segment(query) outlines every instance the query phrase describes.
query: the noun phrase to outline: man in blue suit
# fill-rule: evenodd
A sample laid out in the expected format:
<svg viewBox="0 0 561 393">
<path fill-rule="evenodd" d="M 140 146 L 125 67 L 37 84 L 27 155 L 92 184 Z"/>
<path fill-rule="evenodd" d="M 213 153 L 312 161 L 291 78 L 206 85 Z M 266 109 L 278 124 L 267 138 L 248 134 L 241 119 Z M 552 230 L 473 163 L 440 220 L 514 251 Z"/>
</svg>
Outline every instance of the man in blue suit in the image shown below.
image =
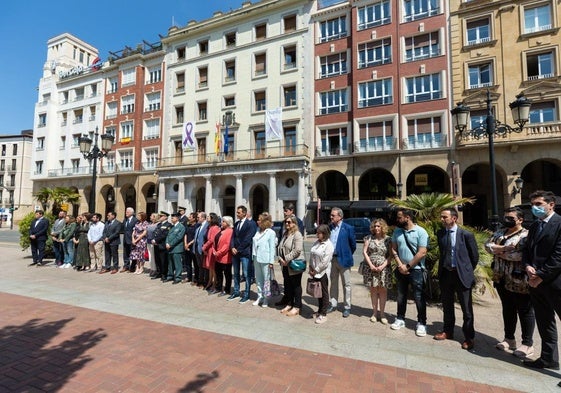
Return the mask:
<svg viewBox="0 0 561 393">
<path fill-rule="evenodd" d="M 356 249 L 356 243 L 354 229 L 353 227 L 343 222 L 343 211 L 338 207 L 331 209 L 331 221 L 330 228 L 331 232 L 330 239 L 333 244 L 335 249 L 332 260 L 330 279 L 330 305 L 326 312 L 331 312 L 337 309 L 339 289 L 338 286 L 340 276 L 342 281 L 342 285 L 344 289 L 344 304 L 343 317 L 346 318 L 350 315 L 351 307 L 351 287 L 350 270 L 354 263 L 353 258 L 353 254 Z"/>
<path fill-rule="evenodd" d="M 561 216 L 555 212 L 555 204 L 556 198 L 553 192 L 539 190 L 529 195 L 533 215 L 537 217 L 536 221 L 530 226 L 526 244 L 523 248 L 523 262 L 525 266 L 525 270 L 529 278 L 530 298 L 534 307 L 537 327 L 542 341 L 541 356 L 535 360 L 525 360 L 524 365 L 531 368 L 559 370 L 558 336 L 555 315 L 561 318 Z M 557 385 L 561 387 L 561 382 Z"/>
<path fill-rule="evenodd" d="M 134 228 L 137 221 L 136 217 L 134 215 L 134 209 L 131 207 L 127 207 L 125 213 L 125 218 L 122 223 L 123 241 L 123 267 L 120 271 L 121 273 L 126 272 L 130 272 L 136 267 L 130 265 L 130 254 L 132 246 L 132 233 L 134 232 Z"/>
<path fill-rule="evenodd" d="M 462 345 L 463 350 L 471 350 L 474 346 L 474 320 L 472 300 L 472 288 L 475 282 L 474 271 L 479 259 L 478 248 L 474 234 L 457 226 L 458 212 L 453 208 L 446 208 L 441 213 L 440 218 L 444 228 L 439 230 L 437 234 L 440 256 L 438 274 L 443 310 L 443 318 L 444 322 L 443 331 L 434 336 L 434 340 L 444 340 L 453 338 L 455 319 L 454 299 L 456 294 L 463 314 L 463 324 L 462 328 L 465 339 Z"/>
<path fill-rule="evenodd" d="M 252 220 L 247 218 L 247 208 L 242 205 L 237 207 L 236 215 L 238 220 L 235 225 L 231 242 L 231 251 L 233 256 L 232 260 L 234 273 L 234 291 L 226 300 L 231 301 L 241 296 L 240 287 L 241 277 L 240 268 L 246 278 L 251 276 L 249 271 L 252 249 L 252 241 L 257 229 L 256 223 Z M 251 283 L 251 279 L 246 279 L 245 290 L 239 301 L 243 304 L 249 300 Z"/>
<path fill-rule="evenodd" d="M 204 287 L 208 282 L 208 270 L 203 269 L 204 254 L 202 249 L 207 234 L 208 228 L 207 216 L 205 212 L 197 212 L 197 221 L 198 225 L 195 231 L 193 246 L 193 251 L 195 258 L 196 264 L 198 265 L 199 273 L 197 283 L 197 287 Z"/>
<path fill-rule="evenodd" d="M 43 260 L 45 247 L 48 233 L 49 223 L 48 219 L 44 217 L 44 210 L 35 210 L 35 217 L 32 221 L 29 230 L 30 243 L 33 261 L 29 266 L 34 266 L 32 265 L 40 266 L 44 265 Z"/>
</svg>

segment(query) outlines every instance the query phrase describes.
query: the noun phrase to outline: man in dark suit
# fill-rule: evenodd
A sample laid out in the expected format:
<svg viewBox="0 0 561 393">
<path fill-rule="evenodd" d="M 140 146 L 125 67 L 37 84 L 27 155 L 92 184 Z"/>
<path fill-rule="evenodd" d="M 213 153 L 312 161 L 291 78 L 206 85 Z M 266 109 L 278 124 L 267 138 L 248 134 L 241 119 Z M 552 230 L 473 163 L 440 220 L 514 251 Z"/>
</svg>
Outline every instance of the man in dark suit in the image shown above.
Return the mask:
<svg viewBox="0 0 561 393">
<path fill-rule="evenodd" d="M 183 265 L 182 262 L 182 258 L 184 251 L 184 241 L 185 229 L 184 225 L 180 223 L 180 213 L 173 213 L 171 216 L 171 222 L 172 226 L 168 233 L 165 246 L 168 252 L 168 271 L 166 281 L 173 281 L 173 284 L 178 284 L 182 282 L 181 277 Z"/>
<path fill-rule="evenodd" d="M 34 266 L 32 265 L 41 266 L 44 264 L 43 261 L 44 253 L 47 237 L 49 226 L 49 221 L 44 216 L 44 210 L 35 210 L 35 217 L 32 221 L 29 230 L 30 243 L 33 261 L 29 266 Z"/>
<path fill-rule="evenodd" d="M 163 211 L 159 211 L 159 221 L 154 232 L 152 243 L 154 246 L 155 253 L 156 273 L 151 279 L 156 279 L 160 278 L 163 282 L 167 278 L 168 264 L 168 253 L 165 246 L 165 241 L 170 229 L 172 225 L 168 220 L 169 214 Z"/>
<path fill-rule="evenodd" d="M 524 360 L 524 366 L 540 369 L 547 368 L 559 371 L 559 360 L 555 312 L 561 318 L 561 216 L 554 212 L 555 204 L 555 196 L 552 192 L 539 190 L 532 193 L 529 197 L 532 207 L 532 213 L 539 219 L 530 226 L 526 244 L 523 249 L 523 262 L 529 278 L 530 292 L 530 298 L 534 307 L 537 327 L 542 341 L 541 356 L 535 360 Z"/>
<path fill-rule="evenodd" d="M 116 213 L 113 211 L 109 211 L 106 216 L 107 220 L 103 231 L 102 238 L 105 250 L 105 265 L 99 274 L 103 274 L 109 272 L 113 274 L 117 273 L 119 264 L 118 257 L 118 248 L 121 242 L 120 239 L 120 234 L 122 223 L 116 219 Z"/>
<path fill-rule="evenodd" d="M 122 224 L 123 240 L 123 260 L 124 264 L 122 269 L 120 271 L 121 273 L 126 272 L 132 272 L 130 271 L 136 267 L 130 265 L 130 254 L 132 246 L 132 234 L 134 230 L 134 227 L 137 221 L 136 217 L 134 217 L 134 209 L 131 207 L 127 207 L 125 213 L 125 218 Z"/>
<path fill-rule="evenodd" d="M 240 270 L 245 277 L 251 277 L 249 269 L 252 253 L 252 244 L 253 238 L 257 230 L 257 224 L 252 220 L 247 218 L 247 208 L 242 205 L 237 207 L 236 213 L 237 221 L 235 225 L 231 242 L 232 261 L 234 274 L 234 291 L 226 300 L 231 301 L 241 296 L 240 303 L 244 303 L 249 300 L 251 283 L 251 279 L 246 280 L 245 290 L 242 297 L 240 290 L 241 277 Z"/>
<path fill-rule="evenodd" d="M 462 328 L 465 338 L 461 348 L 468 350 L 473 349 L 475 336 L 472 298 L 472 288 L 475 282 L 474 271 L 479 259 L 478 248 L 474 234 L 457 226 L 458 212 L 453 208 L 446 208 L 441 213 L 440 218 L 444 228 L 437 231 L 437 236 L 440 254 L 438 273 L 443 309 L 443 316 L 444 322 L 443 331 L 434 336 L 435 340 L 453 339 L 455 320 L 454 298 L 456 294 L 459 301 L 463 315 L 463 324 Z"/>
<path fill-rule="evenodd" d="M 186 216 L 187 220 L 183 224 L 185 227 L 184 250 L 185 249 L 183 257 L 183 269 L 186 273 L 186 278 L 184 278 L 184 282 L 189 283 L 193 283 L 198 280 L 199 270 L 195 258 L 193 251 L 194 236 L 197 226 L 197 218 L 196 213 L 192 212 Z"/>
<path fill-rule="evenodd" d="M 188 217 L 186 213 L 186 208 L 182 206 L 179 206 L 178 209 L 178 213 L 180 214 L 180 218 L 179 220 L 184 226 L 187 225 L 188 219 Z"/>
<path fill-rule="evenodd" d="M 333 254 L 330 278 L 330 305 L 327 310 L 328 313 L 336 310 L 338 302 L 339 286 L 339 277 L 341 277 L 344 294 L 344 310 L 342 315 L 345 319 L 350 315 L 351 307 L 351 281 L 350 270 L 354 263 L 353 254 L 356 249 L 356 241 L 353 227 L 343 222 L 343 211 L 339 208 L 333 208 L 331 211 L 331 221 L 330 228 L 331 232 L 330 239 L 334 246 L 335 250 Z"/>
<path fill-rule="evenodd" d="M 195 258 L 195 260 L 199 270 L 199 273 L 197 283 L 197 287 L 203 288 L 208 282 L 208 270 L 202 267 L 204 259 L 204 254 L 202 249 L 207 234 L 208 228 L 207 216 L 205 212 L 197 212 L 197 221 L 198 225 L 195 231 L 193 242 L 193 251 Z"/>
</svg>

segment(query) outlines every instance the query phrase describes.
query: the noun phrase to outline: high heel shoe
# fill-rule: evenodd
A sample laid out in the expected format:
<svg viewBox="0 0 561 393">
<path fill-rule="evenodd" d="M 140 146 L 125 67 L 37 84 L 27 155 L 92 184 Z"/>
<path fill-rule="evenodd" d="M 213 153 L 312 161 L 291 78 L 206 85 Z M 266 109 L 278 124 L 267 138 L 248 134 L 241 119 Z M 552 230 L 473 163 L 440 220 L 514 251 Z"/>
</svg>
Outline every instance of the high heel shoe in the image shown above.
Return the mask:
<svg viewBox="0 0 561 393">
<path fill-rule="evenodd" d="M 285 314 L 286 313 L 292 309 L 292 306 L 287 305 L 287 306 L 283 308 L 280 312 L 281 314 Z"/>
<path fill-rule="evenodd" d="M 296 316 L 300 314 L 300 309 L 295 307 L 293 307 L 290 311 L 286 312 L 286 314 L 285 315 L 290 317 L 291 316 Z"/>
</svg>

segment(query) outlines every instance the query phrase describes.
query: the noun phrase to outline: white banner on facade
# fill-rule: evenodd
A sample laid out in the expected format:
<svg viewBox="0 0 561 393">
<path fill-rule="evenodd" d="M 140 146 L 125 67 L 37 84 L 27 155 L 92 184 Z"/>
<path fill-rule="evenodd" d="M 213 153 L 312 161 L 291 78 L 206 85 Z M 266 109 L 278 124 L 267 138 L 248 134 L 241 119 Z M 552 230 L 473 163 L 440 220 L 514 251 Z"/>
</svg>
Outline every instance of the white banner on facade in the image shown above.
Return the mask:
<svg viewBox="0 0 561 393">
<path fill-rule="evenodd" d="M 197 142 L 196 144 L 194 121 L 190 121 L 183 124 L 183 129 L 182 142 L 182 146 L 184 150 L 197 150 Z"/>
<path fill-rule="evenodd" d="M 278 140 L 282 140 L 282 108 L 278 108 L 269 110 L 266 111 L 265 128 L 265 133 L 266 141 Z"/>
</svg>

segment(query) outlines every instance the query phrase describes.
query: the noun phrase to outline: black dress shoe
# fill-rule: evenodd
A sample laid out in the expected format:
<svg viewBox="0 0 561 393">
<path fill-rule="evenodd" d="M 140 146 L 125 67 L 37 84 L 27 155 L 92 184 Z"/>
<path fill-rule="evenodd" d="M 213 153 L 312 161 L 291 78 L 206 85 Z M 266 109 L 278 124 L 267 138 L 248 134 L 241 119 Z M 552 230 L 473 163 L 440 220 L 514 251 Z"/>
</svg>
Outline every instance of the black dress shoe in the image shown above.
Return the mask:
<svg viewBox="0 0 561 393">
<path fill-rule="evenodd" d="M 163 278 L 160 276 L 162 275 L 155 275 L 157 276 L 152 276 L 151 279 L 154 280 Z"/>
<path fill-rule="evenodd" d="M 38 264 L 36 263 L 38 262 L 33 262 L 29 264 L 28 263 L 28 267 L 30 267 Z"/>
<path fill-rule="evenodd" d="M 527 360 L 523 361 L 524 366 L 531 368 L 539 369 L 543 369 L 545 368 L 554 370 L 558 370 L 560 369 L 559 364 L 559 362 L 549 362 L 545 361 L 540 358 L 539 358 L 535 360 Z"/>
<path fill-rule="evenodd" d="M 556 385 L 559 387 L 561 387 L 561 381 Z"/>
<path fill-rule="evenodd" d="M 174 280 L 172 284 L 173 285 L 179 284 L 183 281 L 179 280 Z M 172 280 L 167 280 L 170 281 Z"/>
</svg>

